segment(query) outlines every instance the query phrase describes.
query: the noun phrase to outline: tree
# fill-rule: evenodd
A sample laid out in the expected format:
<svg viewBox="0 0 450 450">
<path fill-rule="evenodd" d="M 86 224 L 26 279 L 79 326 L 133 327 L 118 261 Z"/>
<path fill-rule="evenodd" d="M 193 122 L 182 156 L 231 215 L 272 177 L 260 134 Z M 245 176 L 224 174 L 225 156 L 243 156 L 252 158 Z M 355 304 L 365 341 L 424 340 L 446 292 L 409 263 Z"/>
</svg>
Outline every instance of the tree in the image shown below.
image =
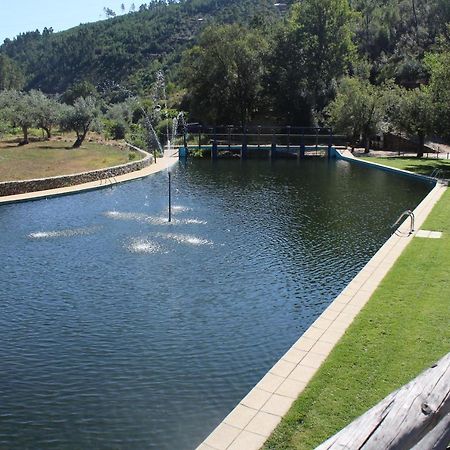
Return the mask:
<svg viewBox="0 0 450 450">
<path fill-rule="evenodd" d="M 414 135 L 418 137 L 419 145 L 416 157 L 421 158 L 424 153 L 424 146 L 426 137 L 430 135 L 434 129 L 434 108 L 432 98 L 429 87 L 422 87 L 411 90 L 400 88 L 397 91 L 397 95 L 392 97 L 392 101 L 396 103 L 391 106 L 390 117 L 391 122 L 398 131 L 403 132 L 409 135 Z"/>
<path fill-rule="evenodd" d="M 353 56 L 354 51 L 352 26 L 354 15 L 347 0 L 305 0 L 294 4 L 286 27 L 280 33 L 269 61 L 268 91 L 273 99 L 280 115 L 288 115 L 293 120 L 305 120 L 309 114 L 305 111 L 321 111 L 326 104 L 334 95 L 335 80 L 339 79 L 346 71 Z M 303 106 L 298 107 L 299 98 Z M 279 103 L 278 97 L 284 101 Z"/>
<path fill-rule="evenodd" d="M 94 97 L 97 96 L 97 90 L 95 86 L 91 82 L 87 81 L 82 81 L 74 84 L 69 88 L 65 92 L 62 97 L 62 101 L 68 104 L 73 105 L 76 100 L 81 97 L 85 98 L 90 96 Z"/>
<path fill-rule="evenodd" d="M 256 111 L 262 88 L 263 61 L 262 56 L 266 49 L 265 39 L 256 31 L 251 31 L 239 25 L 227 25 L 220 27 L 215 26 L 207 28 L 201 35 L 199 39 L 199 44 L 186 53 L 182 64 L 185 84 L 189 91 L 189 101 L 193 115 L 201 120 L 217 123 L 232 123 L 238 120 L 243 126 L 249 121 Z"/>
<path fill-rule="evenodd" d="M 442 137 L 450 139 L 450 50 L 439 53 L 429 54 L 426 58 L 426 64 L 431 74 L 429 88 L 434 110 L 434 127 L 437 133 Z"/>
<path fill-rule="evenodd" d="M 107 18 L 112 18 L 116 16 L 116 14 L 111 8 L 105 7 L 104 8 L 104 12 Z"/>
<path fill-rule="evenodd" d="M 341 81 L 336 98 L 328 105 L 326 112 L 329 116 L 330 123 L 337 131 L 345 133 L 350 139 L 353 146 L 357 140 L 363 139 L 367 153 L 369 149 L 369 137 L 379 131 L 385 115 L 385 111 L 382 88 L 372 85 L 366 80 L 346 77 Z"/>
<path fill-rule="evenodd" d="M 29 99 L 30 107 L 33 113 L 35 124 L 46 132 L 47 139 L 51 138 L 52 127 L 59 123 L 61 116 L 62 108 L 60 103 L 54 99 L 48 97 L 40 91 L 32 90 L 29 94 Z"/>
<path fill-rule="evenodd" d="M 22 72 L 14 61 L 10 58 L 2 53 L 0 53 L 0 91 L 4 90 L 17 89 L 21 89 L 24 84 L 24 77 Z"/>
<path fill-rule="evenodd" d="M 0 108 L 3 112 L 4 118 L 14 126 L 21 127 L 23 134 L 23 139 L 19 145 L 25 145 L 29 143 L 28 136 L 28 131 L 31 126 L 35 125 L 36 121 L 35 115 L 30 103 L 30 95 L 25 93 L 13 90 L 8 91 L 4 91 L 0 93 Z"/>
<path fill-rule="evenodd" d="M 134 112 L 139 108 L 139 104 L 136 98 L 129 98 L 123 102 L 110 105 L 107 110 L 103 121 L 107 132 L 114 139 L 124 139 L 126 134 L 130 129 L 133 119 Z M 143 112 L 139 110 L 140 113 Z"/>
<path fill-rule="evenodd" d="M 88 132 L 92 126 L 99 113 L 97 107 L 95 97 L 80 97 L 75 101 L 73 106 L 67 104 L 63 110 L 61 125 L 66 130 L 71 130 L 75 131 L 77 138 L 72 148 L 79 148 L 82 144 Z"/>
</svg>

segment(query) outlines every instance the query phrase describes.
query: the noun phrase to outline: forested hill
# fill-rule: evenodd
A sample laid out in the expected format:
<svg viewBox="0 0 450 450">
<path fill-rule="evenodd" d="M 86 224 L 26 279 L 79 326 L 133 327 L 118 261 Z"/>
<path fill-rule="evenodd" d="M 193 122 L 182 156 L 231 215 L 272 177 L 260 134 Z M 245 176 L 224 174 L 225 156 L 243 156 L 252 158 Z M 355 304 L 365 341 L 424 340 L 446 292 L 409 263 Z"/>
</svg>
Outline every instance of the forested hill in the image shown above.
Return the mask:
<svg viewBox="0 0 450 450">
<path fill-rule="evenodd" d="M 0 52 L 10 57 L 25 75 L 25 89 L 39 89 L 48 93 L 61 93 L 76 82 L 89 81 L 96 85 L 107 80 L 125 82 L 131 87 L 141 87 L 150 84 L 157 68 L 170 66 L 179 60 L 182 50 L 192 45 L 200 31 L 212 23 L 248 23 L 258 17 L 264 17 L 264 20 L 276 20 L 280 18 L 280 12 L 274 4 L 274 0 L 183 0 L 179 2 L 158 0 L 142 6 L 139 11 L 94 23 L 84 24 L 63 32 L 53 33 L 50 25 L 42 33 L 38 31 L 23 33 L 12 40 L 6 39 L 0 48 Z"/>
</svg>

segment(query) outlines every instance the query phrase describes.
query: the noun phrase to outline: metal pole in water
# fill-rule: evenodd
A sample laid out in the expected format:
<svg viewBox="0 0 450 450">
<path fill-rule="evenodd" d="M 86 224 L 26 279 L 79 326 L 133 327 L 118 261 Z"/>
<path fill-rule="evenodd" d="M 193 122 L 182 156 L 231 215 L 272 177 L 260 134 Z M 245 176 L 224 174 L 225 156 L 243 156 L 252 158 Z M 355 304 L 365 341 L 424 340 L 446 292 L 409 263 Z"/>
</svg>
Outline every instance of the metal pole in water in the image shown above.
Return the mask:
<svg viewBox="0 0 450 450">
<path fill-rule="evenodd" d="M 171 193 L 171 171 L 169 171 L 168 174 L 169 185 L 168 200 L 168 207 L 169 211 L 168 222 L 170 223 L 172 220 L 172 207 L 171 202 L 172 204 Z"/>
</svg>

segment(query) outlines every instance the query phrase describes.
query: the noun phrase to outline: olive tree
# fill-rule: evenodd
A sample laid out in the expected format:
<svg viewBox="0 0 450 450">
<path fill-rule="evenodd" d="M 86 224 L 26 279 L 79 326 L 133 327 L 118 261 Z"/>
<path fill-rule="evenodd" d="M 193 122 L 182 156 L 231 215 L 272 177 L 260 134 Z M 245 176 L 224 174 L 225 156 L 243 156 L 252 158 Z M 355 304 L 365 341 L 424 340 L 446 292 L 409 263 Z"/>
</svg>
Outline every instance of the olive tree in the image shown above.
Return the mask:
<svg viewBox="0 0 450 450">
<path fill-rule="evenodd" d="M 14 127 L 21 127 L 23 134 L 23 139 L 19 145 L 24 145 L 29 143 L 28 136 L 28 129 L 36 124 L 36 116 L 30 104 L 30 94 L 25 93 L 14 90 L 0 92 L 0 109 L 2 110 L 2 114 L 5 120 L 9 122 Z"/>
<path fill-rule="evenodd" d="M 61 118 L 62 108 L 61 104 L 56 100 L 48 97 L 40 91 L 32 90 L 29 94 L 29 102 L 34 118 L 36 126 L 46 131 L 47 139 L 51 139 L 52 128 L 59 123 Z"/>
<path fill-rule="evenodd" d="M 73 106 L 67 105 L 63 108 L 61 124 L 62 128 L 68 131 L 75 131 L 77 138 L 72 148 L 79 148 L 82 144 L 89 130 L 90 130 L 99 114 L 99 112 L 95 98 L 89 96 L 85 98 L 81 97 L 75 100 Z"/>
</svg>

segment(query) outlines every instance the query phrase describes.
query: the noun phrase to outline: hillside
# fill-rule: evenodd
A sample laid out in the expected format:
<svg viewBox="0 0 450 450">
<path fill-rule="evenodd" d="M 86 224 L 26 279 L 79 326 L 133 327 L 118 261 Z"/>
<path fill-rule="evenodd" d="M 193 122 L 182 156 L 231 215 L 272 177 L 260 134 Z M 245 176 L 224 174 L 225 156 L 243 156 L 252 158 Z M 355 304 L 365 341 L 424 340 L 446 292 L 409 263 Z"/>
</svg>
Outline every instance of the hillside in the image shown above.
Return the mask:
<svg viewBox="0 0 450 450">
<path fill-rule="evenodd" d="M 204 27 L 213 23 L 248 23 L 258 16 L 276 20 L 281 17 L 272 0 L 185 0 L 178 2 L 153 2 L 138 11 L 110 19 L 88 24 L 84 24 L 63 32 L 55 33 L 49 28 L 41 32 L 29 32 L 21 34 L 12 40 L 6 39 L 0 48 L 0 52 L 5 54 L 15 61 L 25 75 L 25 89 L 40 89 L 47 93 L 60 93 L 76 82 L 84 80 L 89 81 L 96 85 L 108 80 L 125 82 L 129 85 L 140 88 L 153 82 L 151 78 L 157 68 L 169 68 L 180 59 L 181 52 L 192 44 L 198 34 Z"/>
</svg>

